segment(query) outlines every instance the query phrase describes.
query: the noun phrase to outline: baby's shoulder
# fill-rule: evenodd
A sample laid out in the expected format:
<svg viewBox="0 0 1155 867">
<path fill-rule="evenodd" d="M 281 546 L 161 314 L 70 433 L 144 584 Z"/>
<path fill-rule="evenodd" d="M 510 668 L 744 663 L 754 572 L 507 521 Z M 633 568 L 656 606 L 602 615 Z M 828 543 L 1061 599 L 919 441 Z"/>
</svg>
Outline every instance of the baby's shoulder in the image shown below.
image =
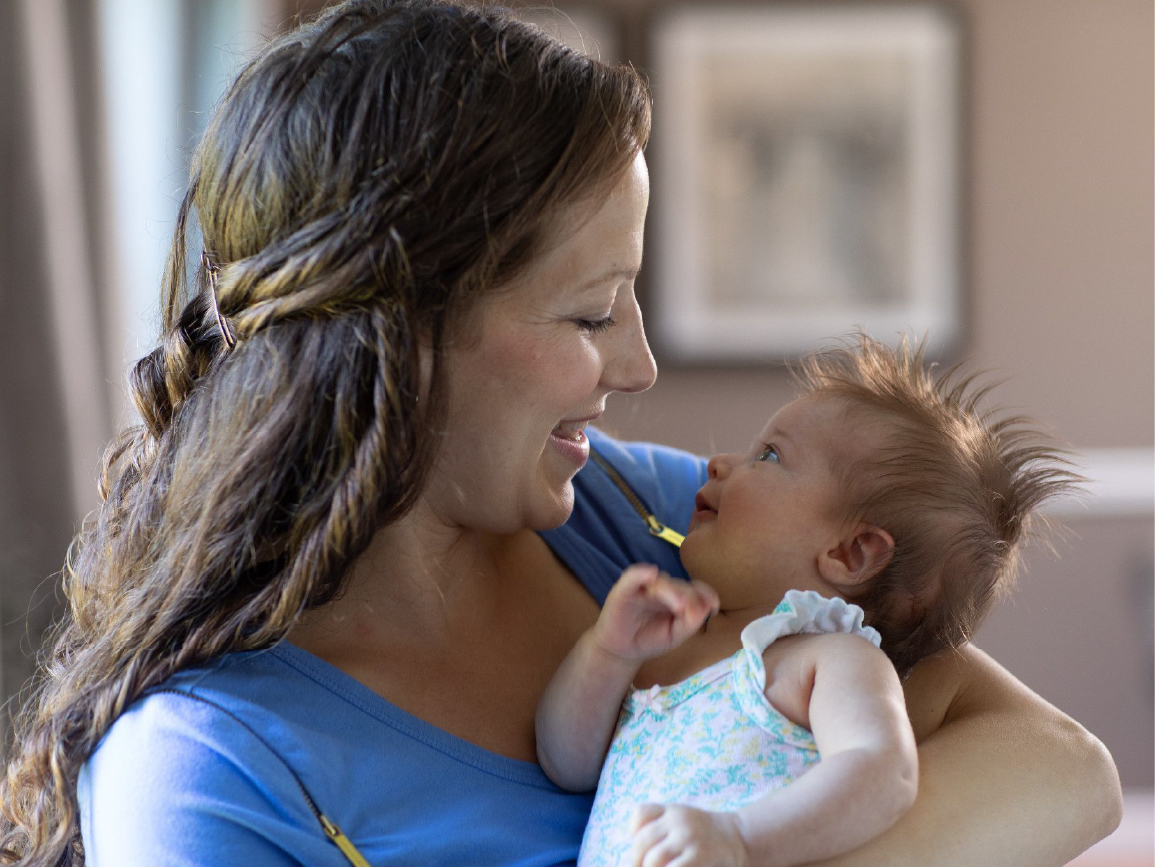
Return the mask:
<svg viewBox="0 0 1155 867">
<path fill-rule="evenodd" d="M 814 680 L 823 668 L 873 669 L 893 666 L 882 650 L 863 636 L 852 633 L 806 633 L 780 637 L 762 652 L 768 686 L 778 678 L 812 688 Z"/>
<path fill-rule="evenodd" d="M 791 722 L 809 729 L 809 707 L 816 680 L 827 669 L 837 669 L 841 672 L 882 670 L 893 667 L 884 653 L 871 642 L 854 633 L 820 633 L 783 636 L 765 648 L 762 655 L 766 678 L 765 694 L 768 701 Z"/>
</svg>

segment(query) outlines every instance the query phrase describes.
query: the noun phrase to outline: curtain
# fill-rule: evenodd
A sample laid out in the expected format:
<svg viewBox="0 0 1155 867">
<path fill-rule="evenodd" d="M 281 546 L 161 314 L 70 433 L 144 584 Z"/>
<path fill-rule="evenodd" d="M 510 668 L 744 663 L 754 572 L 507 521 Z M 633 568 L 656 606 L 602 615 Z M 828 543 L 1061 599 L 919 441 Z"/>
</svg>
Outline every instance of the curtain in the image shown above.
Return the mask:
<svg viewBox="0 0 1155 867">
<path fill-rule="evenodd" d="M 0 3 L 0 565 L 0 693 L 9 702 L 32 676 L 43 633 L 60 610 L 59 575 L 69 541 L 84 514 L 97 504 L 96 469 L 101 446 L 110 437 L 109 381 L 103 361 L 103 326 L 97 276 L 100 272 L 98 223 L 99 95 L 94 57 L 93 12 L 90 0 L 24 0 Z"/>
</svg>

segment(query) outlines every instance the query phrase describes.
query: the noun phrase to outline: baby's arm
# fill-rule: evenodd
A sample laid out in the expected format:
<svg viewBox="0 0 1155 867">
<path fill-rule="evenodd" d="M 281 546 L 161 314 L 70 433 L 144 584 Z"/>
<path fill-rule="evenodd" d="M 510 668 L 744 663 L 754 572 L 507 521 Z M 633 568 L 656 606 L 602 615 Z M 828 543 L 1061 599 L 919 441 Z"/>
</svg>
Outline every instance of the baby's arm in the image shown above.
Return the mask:
<svg viewBox="0 0 1155 867">
<path fill-rule="evenodd" d="M 652 565 L 635 565 L 626 570 L 608 595 L 597 623 L 580 638 L 550 682 L 538 706 L 536 717 L 537 755 L 542 768 L 557 785 L 575 792 L 595 789 L 601 766 L 616 724 L 622 699 L 642 662 L 674 648 L 697 631 L 718 606 L 717 595 L 705 584 L 671 579 Z"/>
<path fill-rule="evenodd" d="M 767 696 L 784 715 L 812 730 L 822 759 L 788 787 L 774 792 L 733 813 L 712 813 L 687 807 L 644 805 L 635 816 L 637 863 L 643 863 L 644 853 L 658 849 L 644 864 L 667 864 L 666 853 L 680 852 L 678 867 L 697 865 L 736 865 L 752 867 L 794 865 L 840 854 L 858 846 L 886 830 L 913 804 L 917 789 L 917 754 L 899 680 L 887 657 L 860 637 L 848 635 L 796 636 L 776 642 L 767 652 Z"/>
</svg>

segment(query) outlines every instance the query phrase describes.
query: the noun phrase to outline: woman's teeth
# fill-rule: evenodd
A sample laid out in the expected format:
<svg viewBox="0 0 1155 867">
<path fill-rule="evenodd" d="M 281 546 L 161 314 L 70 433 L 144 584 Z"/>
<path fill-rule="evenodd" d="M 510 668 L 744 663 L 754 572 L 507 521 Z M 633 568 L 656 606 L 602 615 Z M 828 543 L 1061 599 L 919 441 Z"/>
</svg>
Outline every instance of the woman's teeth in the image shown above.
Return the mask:
<svg viewBox="0 0 1155 867">
<path fill-rule="evenodd" d="M 552 435 L 562 438 L 577 442 L 581 442 L 584 438 L 583 427 L 572 427 L 560 425 L 552 431 Z"/>
</svg>

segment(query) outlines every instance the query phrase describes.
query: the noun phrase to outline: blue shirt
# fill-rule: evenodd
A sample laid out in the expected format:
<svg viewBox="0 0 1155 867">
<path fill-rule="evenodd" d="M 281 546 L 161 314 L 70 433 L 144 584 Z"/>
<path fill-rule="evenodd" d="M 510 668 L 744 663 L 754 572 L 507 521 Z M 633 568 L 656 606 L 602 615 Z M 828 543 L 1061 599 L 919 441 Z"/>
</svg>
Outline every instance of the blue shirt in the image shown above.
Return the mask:
<svg viewBox="0 0 1155 867">
<path fill-rule="evenodd" d="M 324 833 L 301 788 L 341 828 L 371 865 L 421 865 L 431 867 L 551 867 L 574 864 L 593 796 L 565 792 L 549 781 L 538 765 L 489 752 L 406 713 L 338 669 L 289 642 L 267 650 L 227 655 L 212 665 L 178 673 L 163 688 L 135 702 L 116 721 L 81 771 L 79 782 L 82 836 L 89 867 L 201 867 L 307 865 L 314 867 L 348 867 L 348 861 Z M 685 575 L 675 548 L 650 535 L 642 519 L 600 467 L 591 461 L 575 478 L 575 508 L 567 524 L 541 536 L 600 604 L 626 565 L 653 561 L 672 575 Z M 593 448 L 608 460 L 659 520 L 684 533 L 692 513 L 694 492 L 705 480 L 705 464 L 698 458 L 660 446 L 620 443 L 592 429 L 587 431 Z"/>
</svg>

